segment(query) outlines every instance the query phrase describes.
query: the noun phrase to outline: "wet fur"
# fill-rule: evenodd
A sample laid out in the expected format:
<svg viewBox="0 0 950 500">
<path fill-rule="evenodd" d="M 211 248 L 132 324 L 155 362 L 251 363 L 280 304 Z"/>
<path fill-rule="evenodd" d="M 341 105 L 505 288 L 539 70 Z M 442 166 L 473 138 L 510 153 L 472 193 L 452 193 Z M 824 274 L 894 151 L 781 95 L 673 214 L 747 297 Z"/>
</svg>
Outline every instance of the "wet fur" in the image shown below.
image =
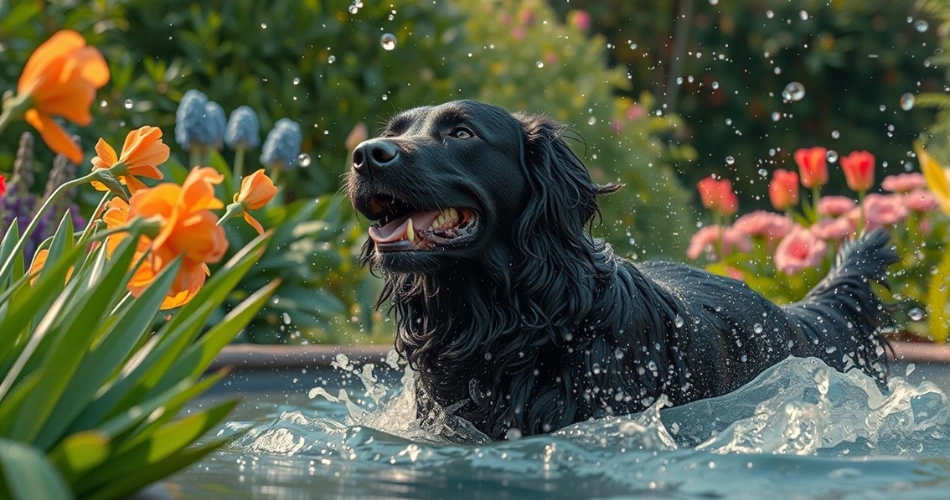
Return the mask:
<svg viewBox="0 0 950 500">
<path fill-rule="evenodd" d="M 432 418 L 438 407 L 466 420 L 493 439 L 503 439 L 512 428 L 525 435 L 548 432 L 582 420 L 639 412 L 665 394 L 674 405 L 731 392 L 787 356 L 816 356 L 840 371 L 856 368 L 883 381 L 884 346 L 879 330 L 889 319 L 870 282 L 883 282 L 886 267 L 896 260 L 885 233 L 877 230 L 842 248 L 829 275 L 799 303 L 777 307 L 741 282 L 680 264 L 661 262 L 634 264 L 615 255 L 608 244 L 592 237 L 586 229 L 598 213 L 596 196 L 616 191 L 619 186 L 593 184 L 586 168 L 563 141 L 564 127 L 545 116 L 509 112 L 483 103 L 462 101 L 411 110 L 393 120 L 381 140 L 395 141 L 403 155 L 389 174 L 366 180 L 350 174 L 349 191 L 355 205 L 370 191 L 383 191 L 414 200 L 430 200 L 444 207 L 475 203 L 483 220 L 482 235 L 472 249 L 416 255 L 380 255 L 369 240 L 363 250 L 363 260 L 386 280 L 377 307 L 388 305 L 397 323 L 395 346 L 417 372 L 417 404 L 420 417 Z M 475 128 L 478 142 L 446 140 L 445 130 L 460 122 Z"/>
</svg>

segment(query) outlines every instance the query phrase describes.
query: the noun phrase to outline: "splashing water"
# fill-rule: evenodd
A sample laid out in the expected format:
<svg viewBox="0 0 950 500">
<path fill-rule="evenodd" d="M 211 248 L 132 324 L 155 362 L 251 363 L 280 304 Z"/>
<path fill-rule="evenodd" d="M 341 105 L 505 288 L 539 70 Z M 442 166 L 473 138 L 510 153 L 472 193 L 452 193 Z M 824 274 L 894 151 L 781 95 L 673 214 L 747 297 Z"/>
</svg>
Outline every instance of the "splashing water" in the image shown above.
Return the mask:
<svg viewBox="0 0 950 500">
<path fill-rule="evenodd" d="M 785 496 L 841 498 L 922 498 L 944 493 L 950 485 L 950 399 L 931 381 L 916 385 L 895 376 L 883 393 L 870 378 L 858 373 L 841 374 L 816 359 L 789 358 L 731 394 L 668 409 L 665 396 L 641 414 L 578 423 L 550 434 L 492 443 L 470 425 L 446 412 L 434 426 L 422 426 L 415 418 L 413 391 L 398 388 L 413 386 L 413 372 L 403 367 L 380 370 L 372 364 L 358 366 L 341 356 L 333 363 L 350 385 L 312 388 L 307 399 L 282 396 L 279 403 L 250 398 L 218 435 L 246 431 L 234 444 L 172 480 L 181 498 L 198 498 L 227 490 L 235 495 L 274 494 L 300 499 L 316 493 L 402 497 L 443 497 L 463 492 L 491 497 L 666 496 L 679 497 L 696 495 L 759 499 L 764 490 Z M 388 357 L 385 364 L 396 366 L 395 356 Z"/>
</svg>

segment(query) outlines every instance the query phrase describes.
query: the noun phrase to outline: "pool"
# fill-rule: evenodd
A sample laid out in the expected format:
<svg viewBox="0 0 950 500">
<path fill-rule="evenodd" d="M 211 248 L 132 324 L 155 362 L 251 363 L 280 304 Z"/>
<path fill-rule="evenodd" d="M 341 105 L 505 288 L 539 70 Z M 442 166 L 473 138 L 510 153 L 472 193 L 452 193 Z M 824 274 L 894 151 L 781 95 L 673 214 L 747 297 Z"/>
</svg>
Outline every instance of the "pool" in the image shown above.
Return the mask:
<svg viewBox="0 0 950 500">
<path fill-rule="evenodd" d="M 237 373 L 215 388 L 199 405 L 238 393 L 245 399 L 218 434 L 246 431 L 235 443 L 165 482 L 169 496 L 178 499 L 368 497 L 401 498 L 593 498 L 615 497 L 688 498 L 761 498 L 767 494 L 785 498 L 946 498 L 950 487 L 950 371 L 946 365 L 892 363 L 891 390 L 883 395 L 866 376 L 834 372 L 817 359 L 788 359 L 733 394 L 663 410 L 658 405 L 641 414 L 577 424 L 556 433 L 496 443 L 479 442 L 475 431 L 449 426 L 475 443 L 453 444 L 418 426 L 412 418 L 411 398 L 398 390 L 405 375 L 403 367 L 391 368 L 383 359 L 371 359 L 373 368 L 341 358 L 334 369 Z"/>
</svg>

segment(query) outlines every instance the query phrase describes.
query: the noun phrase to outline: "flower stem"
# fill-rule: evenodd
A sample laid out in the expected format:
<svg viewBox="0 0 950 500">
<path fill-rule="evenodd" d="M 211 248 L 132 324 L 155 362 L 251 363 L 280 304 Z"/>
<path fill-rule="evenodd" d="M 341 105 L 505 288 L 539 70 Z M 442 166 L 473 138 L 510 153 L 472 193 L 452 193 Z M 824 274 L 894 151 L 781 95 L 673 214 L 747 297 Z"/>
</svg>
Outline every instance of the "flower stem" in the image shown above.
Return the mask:
<svg viewBox="0 0 950 500">
<path fill-rule="evenodd" d="M 245 209 L 243 204 L 239 202 L 228 204 L 225 214 L 218 220 L 217 225 L 220 226 L 228 220 L 244 213 Z"/>
<path fill-rule="evenodd" d="M 188 166 L 188 170 L 199 165 L 201 158 L 200 146 L 193 143 L 189 151 L 190 155 L 190 165 Z"/>
<path fill-rule="evenodd" d="M 857 224 L 856 233 L 859 237 L 861 235 L 865 227 L 866 220 L 865 215 L 864 199 L 866 194 L 865 190 L 859 190 L 858 193 L 858 203 L 859 211 L 858 209 L 859 216 Z"/>
<path fill-rule="evenodd" d="M 241 182 L 241 178 L 243 177 L 244 161 L 246 147 L 236 147 L 233 171 L 233 177 L 235 186 L 233 191 L 237 192 L 240 190 Z"/>
<path fill-rule="evenodd" d="M 59 186 L 47 197 L 34 215 L 26 229 L 21 235 L 16 245 L 0 269 L 0 282 L 3 282 L 8 276 L 12 269 L 13 264 L 16 258 L 23 250 L 32 233 L 34 232 L 43 216 L 48 209 L 53 206 L 52 202 L 58 198 L 61 194 L 74 187 L 94 180 L 97 176 L 95 171 L 87 175 L 64 183 Z"/>
<path fill-rule="evenodd" d="M 32 104 L 32 100 L 28 94 L 21 96 L 15 96 L 5 100 L 2 104 L 2 113 L 0 113 L 0 134 L 12 122 L 22 117 Z"/>
<path fill-rule="evenodd" d="M 820 185 L 816 183 L 812 189 L 813 215 L 812 213 L 813 218 L 812 223 L 817 223 L 820 218 L 819 209 L 820 189 Z"/>
<path fill-rule="evenodd" d="M 718 232 L 716 243 L 716 252 L 717 258 L 721 261 L 725 259 L 724 250 L 724 235 L 723 218 L 721 213 L 716 212 L 714 216 L 714 221 L 717 228 Z"/>
</svg>

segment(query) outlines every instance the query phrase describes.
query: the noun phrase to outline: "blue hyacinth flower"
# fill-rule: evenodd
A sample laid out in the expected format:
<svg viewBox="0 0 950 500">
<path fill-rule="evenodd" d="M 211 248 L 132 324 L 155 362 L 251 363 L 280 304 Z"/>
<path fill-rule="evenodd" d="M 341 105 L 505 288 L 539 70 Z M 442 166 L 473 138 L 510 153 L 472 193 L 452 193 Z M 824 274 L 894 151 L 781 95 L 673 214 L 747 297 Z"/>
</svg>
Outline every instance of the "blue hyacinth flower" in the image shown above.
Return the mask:
<svg viewBox="0 0 950 500">
<path fill-rule="evenodd" d="M 301 151 L 302 141 L 302 133 L 299 124 L 284 117 L 276 123 L 274 127 L 268 134 L 265 140 L 260 160 L 263 165 L 272 166 L 288 167 L 294 165 Z"/>
<path fill-rule="evenodd" d="M 225 136 L 225 142 L 231 149 L 252 149 L 257 147 L 260 143 L 260 139 L 259 132 L 260 130 L 258 118 L 254 110 L 248 106 L 240 106 L 231 113 L 230 120 L 228 121 Z"/>
<path fill-rule="evenodd" d="M 209 140 L 203 144 L 214 148 L 220 150 L 223 146 L 227 122 L 224 110 L 220 105 L 212 101 L 208 101 L 205 106 L 205 125 L 208 129 Z"/>
</svg>

